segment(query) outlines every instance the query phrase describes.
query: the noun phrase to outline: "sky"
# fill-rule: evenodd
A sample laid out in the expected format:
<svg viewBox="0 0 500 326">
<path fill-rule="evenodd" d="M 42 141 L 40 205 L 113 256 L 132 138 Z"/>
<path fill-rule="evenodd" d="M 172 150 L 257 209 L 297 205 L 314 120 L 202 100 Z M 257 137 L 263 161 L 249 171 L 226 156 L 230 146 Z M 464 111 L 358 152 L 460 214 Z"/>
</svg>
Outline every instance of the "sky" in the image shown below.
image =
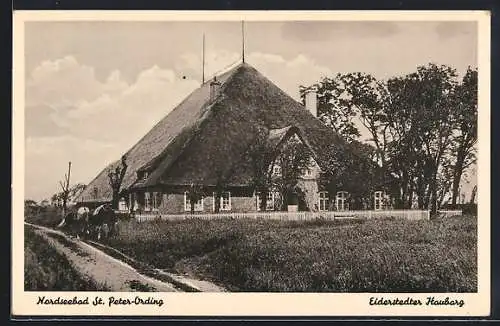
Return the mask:
<svg viewBox="0 0 500 326">
<path fill-rule="evenodd" d="M 202 82 L 202 35 L 205 34 L 205 74 L 207 78 L 241 60 L 242 51 L 241 22 L 88 22 L 26 22 L 25 30 L 25 197 L 39 201 L 59 191 L 59 182 L 66 172 L 68 161 L 72 162 L 71 183 L 88 183 L 109 163 L 117 159 L 132 146 L 162 118 Z M 432 63 L 450 65 L 463 75 L 468 66 L 477 67 L 477 24 L 472 22 L 312 21 L 270 22 L 245 22 L 245 60 L 294 98 L 298 99 L 299 85 L 309 85 L 324 77 L 346 72 L 368 72 L 380 80 L 416 71 L 417 66 Z"/>
</svg>

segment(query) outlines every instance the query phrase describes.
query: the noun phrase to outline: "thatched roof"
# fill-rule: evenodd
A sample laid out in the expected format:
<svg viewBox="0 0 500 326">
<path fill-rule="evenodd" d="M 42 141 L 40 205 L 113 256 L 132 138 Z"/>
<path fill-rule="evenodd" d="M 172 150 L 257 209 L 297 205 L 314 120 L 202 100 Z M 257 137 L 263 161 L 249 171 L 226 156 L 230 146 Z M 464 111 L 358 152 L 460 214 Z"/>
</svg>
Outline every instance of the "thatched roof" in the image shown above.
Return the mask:
<svg viewBox="0 0 500 326">
<path fill-rule="evenodd" d="M 270 141 L 280 140 L 293 128 L 311 149 L 319 166 L 333 157 L 340 161 L 352 162 L 356 152 L 339 136 L 315 117 L 298 102 L 285 93 L 269 80 L 248 64 L 243 63 L 216 78 L 222 83 L 218 96 L 210 102 L 210 80 L 191 94 L 162 120 L 133 147 L 126 154 L 128 167 L 121 189 L 148 187 L 163 185 L 187 185 L 194 183 L 213 186 L 223 176 L 227 185 L 246 185 L 250 180 L 250 172 L 242 159 L 246 150 L 255 137 L 255 133 L 267 129 Z M 79 198 L 84 201 L 95 201 L 92 190 L 98 187 L 98 199 L 111 199 L 111 189 L 108 182 L 107 171 L 121 161 L 118 160 L 106 168 L 93 180 Z M 137 171 L 147 170 L 150 174 L 146 179 L 137 181 Z"/>
</svg>

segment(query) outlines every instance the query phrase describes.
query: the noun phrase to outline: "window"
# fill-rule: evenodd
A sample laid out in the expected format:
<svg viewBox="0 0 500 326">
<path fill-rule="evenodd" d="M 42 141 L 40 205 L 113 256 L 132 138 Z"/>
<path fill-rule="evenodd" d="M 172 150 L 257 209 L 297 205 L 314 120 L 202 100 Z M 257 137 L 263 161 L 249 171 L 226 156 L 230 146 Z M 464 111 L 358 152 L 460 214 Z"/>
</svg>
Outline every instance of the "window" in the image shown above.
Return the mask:
<svg viewBox="0 0 500 326">
<path fill-rule="evenodd" d="M 144 211 L 150 211 L 151 209 L 151 193 L 147 192 L 145 192 L 144 195 Z"/>
<path fill-rule="evenodd" d="M 161 201 L 161 197 L 162 193 L 160 192 L 153 192 L 152 201 L 152 210 L 157 212 L 160 205 Z"/>
<path fill-rule="evenodd" d="M 119 202 L 118 205 L 118 210 L 123 211 L 127 211 L 128 209 L 128 207 L 126 199 L 122 197 Z"/>
<path fill-rule="evenodd" d="M 268 192 L 267 197 L 266 205 L 266 209 L 267 211 L 271 211 L 274 210 L 275 206 L 275 202 L 278 196 L 279 195 L 275 192 Z M 257 211 L 260 211 L 260 203 L 261 205 L 260 193 L 257 192 L 256 195 L 256 205 Z"/>
<path fill-rule="evenodd" d="M 311 177 L 313 175 L 312 172 L 311 168 L 305 168 L 303 172 L 303 176 L 306 177 Z"/>
<path fill-rule="evenodd" d="M 374 209 L 377 210 L 382 210 L 383 208 L 383 200 L 384 195 L 383 191 L 376 191 L 374 194 Z"/>
<path fill-rule="evenodd" d="M 191 204 L 186 191 L 184 194 L 184 205 L 185 211 L 190 211 L 191 209 Z M 203 211 L 203 198 L 202 198 L 195 203 L 194 204 L 194 211 Z"/>
<path fill-rule="evenodd" d="M 135 194 L 134 193 L 130 193 L 129 196 L 129 206 L 128 206 L 131 211 L 133 211 L 137 210 L 138 206 L 137 198 Z"/>
<path fill-rule="evenodd" d="M 98 189 L 99 188 L 95 187 L 93 189 L 93 198 L 96 199 L 98 198 Z"/>
<path fill-rule="evenodd" d="M 319 193 L 319 211 L 327 211 L 329 207 L 329 199 L 328 192 L 324 191 L 320 192 Z"/>
<path fill-rule="evenodd" d="M 339 211 L 349 210 L 348 197 L 348 192 L 344 191 L 338 191 L 336 195 L 336 209 Z"/>
<path fill-rule="evenodd" d="M 223 192 L 221 198 L 220 197 L 221 202 L 220 209 L 223 210 L 231 210 L 231 197 L 229 192 Z"/>
<path fill-rule="evenodd" d="M 313 171 L 318 167 L 315 160 L 311 157 L 307 166 L 303 169 L 302 174 L 303 177 L 313 177 Z"/>
<path fill-rule="evenodd" d="M 280 176 L 282 171 L 281 170 L 281 166 L 277 165 L 273 165 L 273 170 L 272 174 L 275 176 Z"/>
<path fill-rule="evenodd" d="M 231 209 L 231 196 L 230 192 L 225 192 L 221 193 L 219 210 L 224 211 L 230 211 Z M 215 193 L 213 193 L 213 209 L 215 212 L 215 202 L 216 198 Z"/>
</svg>

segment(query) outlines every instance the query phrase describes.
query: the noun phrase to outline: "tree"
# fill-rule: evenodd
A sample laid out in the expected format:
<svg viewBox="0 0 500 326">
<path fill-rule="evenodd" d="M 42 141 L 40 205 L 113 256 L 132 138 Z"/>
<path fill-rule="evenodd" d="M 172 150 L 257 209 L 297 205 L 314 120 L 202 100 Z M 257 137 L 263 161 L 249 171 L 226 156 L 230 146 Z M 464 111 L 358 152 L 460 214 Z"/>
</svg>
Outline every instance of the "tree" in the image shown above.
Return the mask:
<svg viewBox="0 0 500 326">
<path fill-rule="evenodd" d="M 62 204 L 62 212 L 63 218 L 65 217 L 67 208 L 67 203 L 70 192 L 69 183 L 70 183 L 71 163 L 70 161 L 68 164 L 68 172 L 64 175 L 64 180 L 59 182 L 59 183 L 61 187 L 62 191 L 57 199 L 61 198 Z"/>
<path fill-rule="evenodd" d="M 37 202 L 35 200 L 29 199 L 27 199 L 24 201 L 25 207 L 34 207 L 38 206 Z"/>
<path fill-rule="evenodd" d="M 254 140 L 252 140 L 244 153 L 244 160 L 250 165 L 252 189 L 259 193 L 260 205 L 260 210 L 265 211 L 267 204 L 267 200 L 268 194 L 272 186 L 272 172 L 270 168 L 275 158 L 275 152 L 273 147 L 268 140 L 269 130 L 257 124 L 256 127 Z"/>
<path fill-rule="evenodd" d="M 61 192 L 60 192 L 53 194 L 50 199 L 51 204 L 54 206 L 58 207 L 60 206 Z"/>
<path fill-rule="evenodd" d="M 274 163 L 280 167 L 280 173 L 273 178 L 273 183 L 279 191 L 282 199 L 281 207 L 282 211 L 286 209 L 286 205 L 289 204 L 288 200 L 298 195 L 300 192 L 297 188 L 299 178 L 306 169 L 310 168 L 312 155 L 308 147 L 297 138 L 292 136 L 288 141 L 284 142 L 279 150 L 279 154 Z"/>
<path fill-rule="evenodd" d="M 69 186 L 69 188 L 66 193 L 66 207 L 68 207 L 68 204 L 76 198 L 86 187 L 86 185 L 81 183 L 78 183 L 71 186 Z M 62 207 L 63 202 L 63 198 L 65 195 L 65 191 L 61 191 L 61 192 L 56 193 L 51 196 L 51 201 L 53 205 L 58 207 Z"/>
<path fill-rule="evenodd" d="M 357 139 L 360 135 L 359 131 L 355 125 L 354 120 L 356 114 L 352 106 L 347 103 L 344 98 L 345 92 L 345 85 L 343 85 L 342 76 L 341 74 L 337 74 L 334 78 L 323 78 L 319 83 L 306 87 L 301 85 L 299 88 L 300 95 L 304 104 L 306 94 L 310 91 L 316 91 L 318 100 L 317 105 L 318 110 L 317 113 L 319 119 L 326 125 L 332 128 L 335 132 L 349 140 Z"/>
<path fill-rule="evenodd" d="M 186 195 L 188 200 L 190 204 L 190 210 L 191 214 L 194 214 L 195 206 L 196 203 L 203 198 L 205 194 L 202 186 L 197 184 L 192 183 L 189 188 Z"/>
<path fill-rule="evenodd" d="M 387 149 L 389 141 L 387 118 L 387 106 L 390 105 L 390 95 L 385 85 L 382 81 L 378 81 L 372 76 L 368 74 L 358 73 L 350 73 L 341 76 L 341 80 L 344 86 L 343 103 L 347 106 L 352 107 L 358 119 L 370 134 L 371 138 L 367 141 L 375 147 L 376 159 L 382 167 L 385 167 L 387 159 Z"/>
<path fill-rule="evenodd" d="M 477 186 L 476 184 L 473 188 L 470 199 L 470 202 L 468 203 L 473 204 L 475 203 L 475 200 L 477 192 Z"/>
<path fill-rule="evenodd" d="M 456 131 L 453 138 L 454 144 L 454 152 L 455 162 L 453 172 L 452 199 L 452 205 L 455 205 L 459 194 L 459 188 L 463 173 L 468 167 L 476 161 L 475 146 L 477 139 L 477 69 L 472 69 L 469 67 L 461 82 L 456 88 L 454 92 L 454 110 L 452 116 L 456 124 Z"/>
<path fill-rule="evenodd" d="M 108 172 L 108 180 L 112 190 L 112 198 L 111 205 L 113 209 L 117 210 L 120 198 L 120 190 L 126 171 L 128 166 L 126 162 L 126 156 L 124 155 L 121 159 L 120 163 L 116 165 L 114 170 L 111 168 Z"/>
<path fill-rule="evenodd" d="M 229 172 L 225 172 L 223 169 L 223 166 L 218 166 L 216 172 L 215 170 L 216 179 L 214 193 L 214 209 L 215 213 L 219 213 L 222 195 L 223 193 L 226 189 L 228 181 L 228 177 L 232 170 L 231 168 Z"/>
<path fill-rule="evenodd" d="M 475 161 L 474 148 L 477 136 L 476 122 L 477 118 L 477 71 L 469 69 L 461 83 L 458 82 L 456 70 L 449 66 L 431 64 L 424 66 L 418 66 L 415 72 L 381 81 L 368 74 L 360 73 L 337 74 L 334 78 L 324 78 L 316 84 L 300 88 L 303 99 L 308 90 L 313 89 L 318 91 L 318 112 L 320 119 L 354 145 L 360 133 L 354 122 L 356 118 L 371 136 L 367 141 L 375 147 L 375 157 L 384 174 L 398 181 L 399 191 L 395 194 L 397 207 L 410 208 L 415 200 L 421 209 L 430 209 L 433 215 L 452 187 L 456 198 L 464 169 Z M 333 159 L 328 163 L 330 171 L 325 171 L 327 182 L 332 188 L 354 177 L 352 172 L 357 170 L 349 155 L 332 154 Z M 350 167 L 346 175 L 345 163 Z"/>
<path fill-rule="evenodd" d="M 40 207 L 36 201 L 35 200 L 27 199 L 24 202 L 24 210 L 25 218 L 39 213 L 40 209 Z"/>
<path fill-rule="evenodd" d="M 77 183 L 70 187 L 70 190 L 69 199 L 74 200 L 82 191 L 86 189 L 86 185 L 82 183 Z"/>
<path fill-rule="evenodd" d="M 438 200 L 438 178 L 447 152 L 450 148 L 454 125 L 452 119 L 448 119 L 452 113 L 452 94 L 456 84 L 455 79 L 457 75 L 455 70 L 450 67 L 428 64 L 430 65 L 417 67 L 417 72 L 405 76 L 404 81 L 416 95 L 406 98 L 406 102 L 416 119 L 415 132 L 412 136 L 412 144 L 415 148 L 416 155 L 423 164 L 416 172 L 417 176 L 423 178 L 422 182 L 426 185 L 425 189 L 419 189 L 419 200 L 423 201 L 423 206 L 431 210 L 431 215 L 436 215 Z"/>
</svg>

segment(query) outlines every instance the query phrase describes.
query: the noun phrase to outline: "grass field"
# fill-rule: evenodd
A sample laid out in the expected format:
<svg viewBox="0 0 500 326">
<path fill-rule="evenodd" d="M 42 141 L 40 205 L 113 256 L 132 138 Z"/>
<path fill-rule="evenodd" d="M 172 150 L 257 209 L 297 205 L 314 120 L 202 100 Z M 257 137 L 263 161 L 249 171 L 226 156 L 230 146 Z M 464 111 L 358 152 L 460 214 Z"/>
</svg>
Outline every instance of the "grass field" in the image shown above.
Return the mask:
<svg viewBox="0 0 500 326">
<path fill-rule="evenodd" d="M 41 236 L 35 233 L 31 227 L 25 225 L 25 245 L 24 268 L 24 283 L 25 291 L 103 291 L 107 290 L 105 285 L 96 284 L 90 280 L 82 278 L 73 268 L 65 256 L 60 254 Z"/>
<path fill-rule="evenodd" d="M 475 216 L 459 216 L 435 221 L 414 221 L 385 219 L 362 221 L 329 221 L 293 222 L 245 220 L 219 220 L 205 221 L 199 220 L 139 223 L 133 221 L 121 222 L 116 238 L 108 240 L 110 245 L 137 259 L 155 266 L 177 272 L 198 275 L 224 286 L 233 291 L 322 292 L 477 292 L 477 220 Z"/>
</svg>

